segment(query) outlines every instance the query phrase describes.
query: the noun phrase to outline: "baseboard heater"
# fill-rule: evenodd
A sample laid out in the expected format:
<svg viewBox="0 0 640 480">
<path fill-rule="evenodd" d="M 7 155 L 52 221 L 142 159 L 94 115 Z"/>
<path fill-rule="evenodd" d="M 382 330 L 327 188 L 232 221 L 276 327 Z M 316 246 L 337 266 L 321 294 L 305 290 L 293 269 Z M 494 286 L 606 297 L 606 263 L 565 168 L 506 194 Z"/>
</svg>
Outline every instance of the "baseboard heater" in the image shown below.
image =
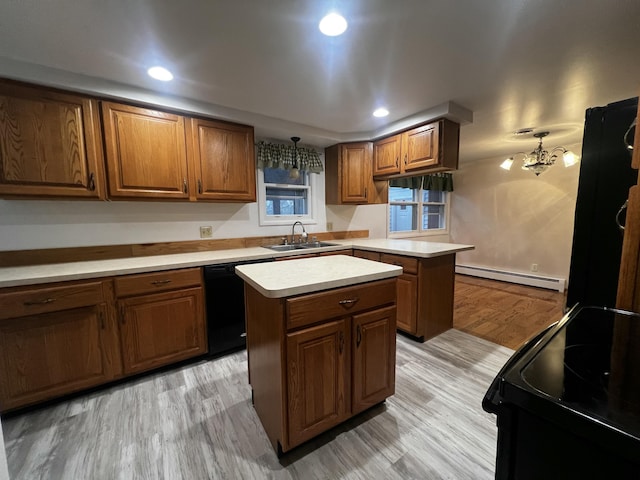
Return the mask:
<svg viewBox="0 0 640 480">
<path fill-rule="evenodd" d="M 566 280 L 562 278 L 545 277 L 541 276 L 500 270 L 477 266 L 467 265 L 456 265 L 455 272 L 461 274 L 469 275 L 484 278 L 503 281 L 553 290 L 564 293 Z"/>
</svg>

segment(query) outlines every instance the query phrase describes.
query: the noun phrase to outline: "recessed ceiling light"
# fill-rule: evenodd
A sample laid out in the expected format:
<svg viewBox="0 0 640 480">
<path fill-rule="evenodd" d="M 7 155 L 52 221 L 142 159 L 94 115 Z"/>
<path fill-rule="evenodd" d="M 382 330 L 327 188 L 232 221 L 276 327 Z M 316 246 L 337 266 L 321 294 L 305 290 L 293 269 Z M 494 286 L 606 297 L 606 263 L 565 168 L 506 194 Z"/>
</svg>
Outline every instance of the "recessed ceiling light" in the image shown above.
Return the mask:
<svg viewBox="0 0 640 480">
<path fill-rule="evenodd" d="M 340 15 L 336 13 L 331 13 L 322 18 L 319 24 L 319 28 L 322 33 L 328 36 L 336 36 L 340 35 L 346 31 L 348 25 L 346 19 Z"/>
<path fill-rule="evenodd" d="M 378 117 L 386 117 L 389 113 L 389 111 L 385 108 L 382 107 L 377 109 L 373 112 L 373 116 Z"/>
<path fill-rule="evenodd" d="M 159 66 L 154 66 L 149 68 L 147 72 L 149 76 L 155 79 L 162 81 L 169 81 L 173 79 L 173 74 L 168 70 L 163 67 Z"/>
</svg>

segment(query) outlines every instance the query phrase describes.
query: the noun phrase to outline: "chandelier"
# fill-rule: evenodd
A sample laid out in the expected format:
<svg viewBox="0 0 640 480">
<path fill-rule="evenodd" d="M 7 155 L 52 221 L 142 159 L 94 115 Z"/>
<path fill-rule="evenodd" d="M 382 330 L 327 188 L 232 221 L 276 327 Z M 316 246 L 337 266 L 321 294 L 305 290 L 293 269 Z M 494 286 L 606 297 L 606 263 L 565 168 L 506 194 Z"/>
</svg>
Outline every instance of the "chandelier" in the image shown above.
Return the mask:
<svg viewBox="0 0 640 480">
<path fill-rule="evenodd" d="M 542 139 L 550 133 L 548 131 L 535 133 L 533 136 L 539 139 L 539 144 L 531 153 L 519 152 L 503 161 L 500 167 L 509 171 L 516 158 L 522 156 L 522 170 L 532 171 L 537 177 L 551 166 L 554 165 L 559 155 L 562 155 L 565 168 L 575 164 L 579 161 L 579 157 L 572 152 L 560 146 L 556 147 L 549 151 L 544 149 L 542 145 Z"/>
</svg>

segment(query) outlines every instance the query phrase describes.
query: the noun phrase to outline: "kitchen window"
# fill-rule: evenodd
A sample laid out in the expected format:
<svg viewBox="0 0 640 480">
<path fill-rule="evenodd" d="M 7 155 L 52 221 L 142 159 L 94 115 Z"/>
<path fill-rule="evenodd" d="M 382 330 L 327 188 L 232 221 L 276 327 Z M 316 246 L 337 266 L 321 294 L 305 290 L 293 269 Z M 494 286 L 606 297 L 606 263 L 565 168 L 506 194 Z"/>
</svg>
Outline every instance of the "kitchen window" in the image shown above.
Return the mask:
<svg viewBox="0 0 640 480">
<path fill-rule="evenodd" d="M 314 192 L 317 175 L 300 170 L 298 178 L 291 178 L 288 170 L 277 168 L 264 168 L 258 170 L 258 193 L 260 225 L 273 225 L 290 224 L 297 220 L 301 220 L 305 223 L 315 223 L 314 215 Z"/>
<path fill-rule="evenodd" d="M 435 184 L 423 181 L 421 177 L 417 179 L 404 179 L 400 181 L 390 181 L 389 192 L 389 220 L 388 231 L 390 237 L 416 236 L 414 234 L 439 234 L 448 233 L 450 191 L 443 191 L 439 185 L 436 189 L 427 189 L 422 187 Z"/>
</svg>

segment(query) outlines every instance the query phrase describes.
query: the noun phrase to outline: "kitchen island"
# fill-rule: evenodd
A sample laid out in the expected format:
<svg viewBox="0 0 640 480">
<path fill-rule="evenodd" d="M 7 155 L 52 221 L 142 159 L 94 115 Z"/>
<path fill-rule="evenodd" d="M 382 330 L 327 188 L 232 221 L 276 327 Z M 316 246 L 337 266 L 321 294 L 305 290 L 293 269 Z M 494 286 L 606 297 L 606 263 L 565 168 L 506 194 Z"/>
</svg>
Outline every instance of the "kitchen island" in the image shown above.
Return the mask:
<svg viewBox="0 0 640 480">
<path fill-rule="evenodd" d="M 289 450 L 393 395 L 395 382 L 396 277 L 402 273 L 401 267 L 342 255 L 335 255 L 267 264 L 242 265 L 236 268 L 237 274 L 245 280 L 248 367 L 254 407 L 275 450 L 280 454 Z"/>
</svg>

